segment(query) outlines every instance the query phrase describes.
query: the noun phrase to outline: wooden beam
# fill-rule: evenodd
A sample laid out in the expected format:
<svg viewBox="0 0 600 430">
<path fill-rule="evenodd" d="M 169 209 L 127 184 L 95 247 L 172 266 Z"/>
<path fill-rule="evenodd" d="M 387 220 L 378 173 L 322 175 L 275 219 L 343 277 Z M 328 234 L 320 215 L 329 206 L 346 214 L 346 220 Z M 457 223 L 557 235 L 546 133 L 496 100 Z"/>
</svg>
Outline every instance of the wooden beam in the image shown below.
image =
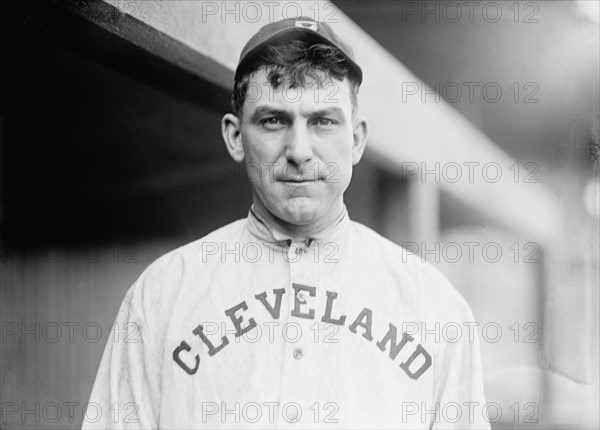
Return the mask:
<svg viewBox="0 0 600 430">
<path fill-rule="evenodd" d="M 150 85 L 163 89 L 179 97 L 199 105 L 208 107 L 220 112 L 229 111 L 233 71 L 169 35 L 127 13 L 134 6 L 134 2 L 124 1 L 120 2 L 115 6 L 100 0 L 81 0 L 70 2 L 51 0 L 50 2 L 33 5 L 25 4 L 28 9 L 27 13 L 31 19 L 39 21 L 39 25 L 30 25 L 31 32 L 39 33 L 39 37 L 54 37 L 60 39 L 60 45 L 65 46 L 83 56 L 91 58 Z M 52 27 L 49 33 L 45 27 Z"/>
</svg>

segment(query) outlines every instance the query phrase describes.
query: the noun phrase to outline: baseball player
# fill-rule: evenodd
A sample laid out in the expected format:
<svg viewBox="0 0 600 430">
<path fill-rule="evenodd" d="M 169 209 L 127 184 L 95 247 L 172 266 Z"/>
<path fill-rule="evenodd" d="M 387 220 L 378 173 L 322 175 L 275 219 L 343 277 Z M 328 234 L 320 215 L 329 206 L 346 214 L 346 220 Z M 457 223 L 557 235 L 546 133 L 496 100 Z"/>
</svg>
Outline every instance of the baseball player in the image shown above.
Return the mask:
<svg viewBox="0 0 600 430">
<path fill-rule="evenodd" d="M 244 47 L 236 70 L 232 109 L 222 120 L 222 135 L 232 159 L 244 164 L 253 189 L 253 203 L 246 217 L 165 255 L 149 266 L 129 290 L 118 313 L 116 327 L 136 327 L 134 338 L 107 343 L 92 393 L 83 428 L 308 428 L 487 428 L 477 334 L 464 330 L 475 320 L 467 303 L 438 270 L 368 228 L 349 219 L 342 197 L 350 181 L 353 167 L 361 159 L 367 137 L 367 121 L 358 114 L 357 97 L 363 74 L 350 48 L 324 23 L 303 17 L 271 23 L 261 28 Z"/>
</svg>

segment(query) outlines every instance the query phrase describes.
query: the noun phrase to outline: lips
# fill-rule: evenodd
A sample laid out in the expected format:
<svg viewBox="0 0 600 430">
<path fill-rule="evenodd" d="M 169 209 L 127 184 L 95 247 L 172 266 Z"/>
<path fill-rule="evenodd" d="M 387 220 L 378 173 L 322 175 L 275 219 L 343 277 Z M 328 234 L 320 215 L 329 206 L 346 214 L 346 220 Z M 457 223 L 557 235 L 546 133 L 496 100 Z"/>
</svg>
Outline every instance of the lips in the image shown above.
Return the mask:
<svg viewBox="0 0 600 430">
<path fill-rule="evenodd" d="M 293 168 L 290 166 L 289 168 L 285 168 L 276 176 L 279 181 L 292 184 L 315 183 L 323 180 L 323 178 L 320 171 L 315 169 L 314 167 L 308 168 Z"/>
</svg>

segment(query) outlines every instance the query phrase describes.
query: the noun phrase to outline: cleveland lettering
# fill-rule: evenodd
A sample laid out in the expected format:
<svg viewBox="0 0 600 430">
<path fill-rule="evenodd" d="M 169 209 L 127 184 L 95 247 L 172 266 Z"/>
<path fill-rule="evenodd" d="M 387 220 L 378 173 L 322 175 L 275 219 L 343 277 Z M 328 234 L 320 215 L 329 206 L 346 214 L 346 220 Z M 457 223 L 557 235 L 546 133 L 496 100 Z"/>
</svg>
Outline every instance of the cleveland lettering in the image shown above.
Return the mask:
<svg viewBox="0 0 600 430">
<path fill-rule="evenodd" d="M 395 360 L 401 351 L 410 344 L 414 351 L 407 359 L 399 364 L 399 368 L 408 376 L 413 379 L 417 379 L 431 367 L 432 359 L 430 355 L 421 344 L 412 345 L 414 338 L 407 333 L 399 334 L 396 326 L 388 322 L 388 329 L 374 345 L 383 353 L 387 352 L 390 359 Z M 310 308 L 307 297 L 315 297 L 317 293 L 316 287 L 293 283 L 294 295 L 294 305 L 290 313 L 291 317 L 304 319 L 315 320 L 315 310 Z M 249 308 L 245 300 L 224 311 L 231 321 L 235 329 L 235 337 L 239 337 L 256 328 L 257 324 L 254 318 L 250 317 L 245 319 L 243 315 Z M 371 342 L 374 340 L 372 329 L 373 311 L 367 308 L 363 308 L 348 326 L 349 331 L 355 334 L 361 333 L 362 337 Z M 200 365 L 200 356 L 196 353 L 193 358 L 193 366 L 188 365 L 189 357 L 184 361 L 181 356 L 194 354 L 190 345 L 186 341 L 182 341 L 173 351 L 173 360 L 187 373 L 191 375 L 196 373 Z M 257 302 L 261 303 L 275 321 L 280 318 L 281 304 L 285 289 L 273 289 L 270 300 L 266 291 L 254 296 Z M 335 301 L 338 296 L 338 292 L 326 291 L 325 294 L 327 299 L 324 314 L 320 317 L 321 322 L 342 326 L 346 325 L 347 315 L 335 314 Z M 201 324 L 192 330 L 193 334 L 199 337 L 208 350 L 209 357 L 214 356 L 230 343 L 227 336 L 222 336 L 218 345 L 210 341 L 204 333 L 204 328 Z M 422 362 L 421 367 L 412 364 L 416 362 Z"/>
</svg>

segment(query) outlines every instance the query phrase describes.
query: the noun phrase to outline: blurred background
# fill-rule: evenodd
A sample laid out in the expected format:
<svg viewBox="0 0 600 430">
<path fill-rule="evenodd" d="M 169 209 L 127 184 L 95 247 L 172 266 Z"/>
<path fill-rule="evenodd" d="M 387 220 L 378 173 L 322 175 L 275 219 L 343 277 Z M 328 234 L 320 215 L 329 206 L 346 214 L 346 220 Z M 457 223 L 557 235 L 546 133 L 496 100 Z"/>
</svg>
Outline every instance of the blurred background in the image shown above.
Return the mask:
<svg viewBox="0 0 600 430">
<path fill-rule="evenodd" d="M 241 168 L 230 160 L 220 137 L 220 117 L 229 110 L 229 93 L 239 52 L 248 38 L 269 21 L 302 15 L 328 22 L 354 49 L 365 75 L 358 106 L 370 121 L 371 134 L 365 159 L 357 167 L 345 200 L 351 217 L 418 254 L 441 269 L 471 304 L 479 325 L 487 400 L 502 406 L 492 428 L 597 428 L 599 424 L 599 135 L 599 1 L 446 2 L 442 1 L 235 2 L 86 0 L 75 2 L 42 2 L 11 6 L 2 15 L 2 55 L 0 114 L 0 263 L 2 339 L 0 344 L 2 428 L 79 428 L 108 334 L 126 290 L 155 257 L 246 215 L 251 201 L 250 186 Z"/>
</svg>

